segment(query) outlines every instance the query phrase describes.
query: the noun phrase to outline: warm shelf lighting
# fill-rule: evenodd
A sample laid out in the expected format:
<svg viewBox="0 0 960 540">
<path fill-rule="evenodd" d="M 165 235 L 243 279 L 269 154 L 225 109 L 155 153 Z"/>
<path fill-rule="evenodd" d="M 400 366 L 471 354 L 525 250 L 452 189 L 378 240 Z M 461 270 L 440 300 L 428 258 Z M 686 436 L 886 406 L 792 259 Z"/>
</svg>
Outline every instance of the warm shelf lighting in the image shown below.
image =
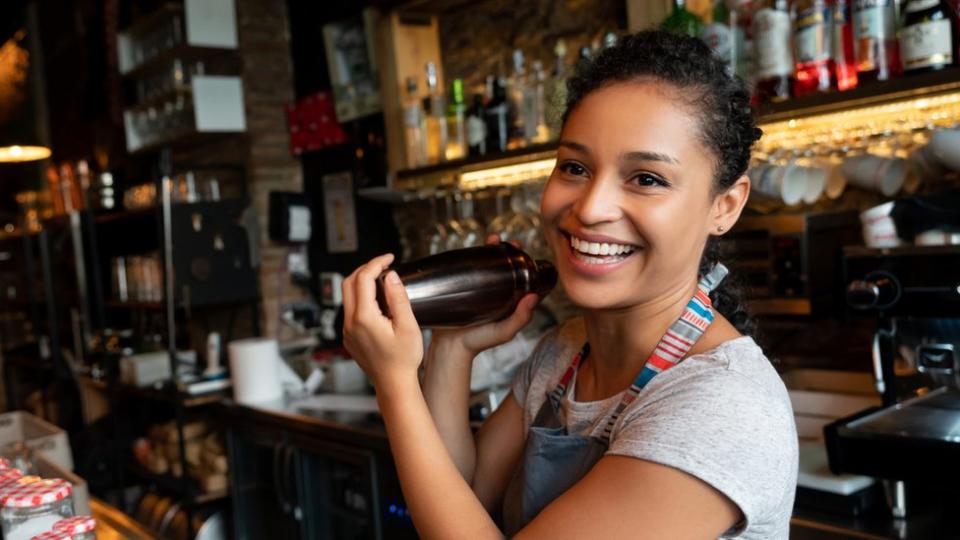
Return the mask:
<svg viewBox="0 0 960 540">
<path fill-rule="evenodd" d="M 460 174 L 459 184 L 463 187 L 469 189 L 480 189 L 485 187 L 514 185 L 547 178 L 555 167 L 556 159 L 551 157 L 544 159 L 464 172 Z"/>
<path fill-rule="evenodd" d="M 51 154 L 51 150 L 43 146 L 12 145 L 10 146 L 0 146 L 0 163 L 14 163 L 35 161 L 48 158 Z"/>
</svg>

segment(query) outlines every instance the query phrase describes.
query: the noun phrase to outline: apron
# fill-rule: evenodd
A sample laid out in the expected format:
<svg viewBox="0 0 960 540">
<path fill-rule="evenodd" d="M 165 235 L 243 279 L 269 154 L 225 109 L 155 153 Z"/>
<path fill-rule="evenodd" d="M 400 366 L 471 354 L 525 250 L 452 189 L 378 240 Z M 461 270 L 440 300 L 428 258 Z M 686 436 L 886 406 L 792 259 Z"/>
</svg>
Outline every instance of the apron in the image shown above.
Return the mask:
<svg viewBox="0 0 960 540">
<path fill-rule="evenodd" d="M 697 291 L 681 315 L 660 339 L 656 348 L 608 420 L 600 436 L 575 436 L 568 433 L 560 414 L 562 399 L 579 366 L 589 355 L 589 344 L 584 345 L 539 410 L 528 432 L 523 459 L 516 474 L 511 479 L 504 496 L 503 515 L 505 534 L 512 537 L 537 516 L 545 507 L 579 481 L 601 458 L 608 448 L 612 430 L 620 415 L 637 397 L 639 393 L 655 376 L 680 362 L 713 321 L 712 305 L 708 295 L 727 274 L 727 269 L 720 263 L 699 281 Z"/>
</svg>

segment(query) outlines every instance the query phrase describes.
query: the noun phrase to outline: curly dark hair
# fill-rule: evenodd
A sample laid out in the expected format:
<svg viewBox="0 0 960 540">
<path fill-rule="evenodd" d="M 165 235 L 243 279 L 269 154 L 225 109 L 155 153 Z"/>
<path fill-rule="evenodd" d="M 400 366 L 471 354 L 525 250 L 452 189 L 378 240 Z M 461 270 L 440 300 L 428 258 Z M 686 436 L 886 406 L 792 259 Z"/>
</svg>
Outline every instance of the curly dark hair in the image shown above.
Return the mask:
<svg viewBox="0 0 960 540">
<path fill-rule="evenodd" d="M 750 106 L 750 95 L 742 80 L 729 74 L 726 64 L 714 56 L 705 42 L 692 37 L 655 30 L 648 30 L 624 37 L 617 45 L 603 51 L 593 59 L 582 61 L 567 84 L 567 98 L 564 122 L 581 101 L 594 91 L 612 84 L 647 79 L 668 84 L 680 90 L 678 97 L 695 110 L 700 126 L 700 139 L 712 152 L 715 158 L 713 194 L 721 193 L 732 186 L 747 170 L 753 145 L 763 133 L 756 125 Z M 715 308 L 729 320 L 741 333 L 750 334 L 755 331 L 755 323 L 742 300 L 742 289 L 730 275 L 711 295 Z M 710 236 L 701 258 L 700 272 L 704 273 L 720 260 L 719 238 Z"/>
</svg>

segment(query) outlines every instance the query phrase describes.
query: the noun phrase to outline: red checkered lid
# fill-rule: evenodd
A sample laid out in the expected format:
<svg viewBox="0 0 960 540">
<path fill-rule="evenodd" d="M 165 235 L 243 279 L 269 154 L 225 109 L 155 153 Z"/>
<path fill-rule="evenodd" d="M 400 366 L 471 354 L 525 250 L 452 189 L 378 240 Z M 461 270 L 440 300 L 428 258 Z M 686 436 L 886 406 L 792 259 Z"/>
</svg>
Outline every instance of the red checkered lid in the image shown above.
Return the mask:
<svg viewBox="0 0 960 540">
<path fill-rule="evenodd" d="M 31 483 L 16 485 L 8 490 L 4 491 L 0 497 L 0 506 L 15 508 L 29 508 L 52 503 L 62 500 L 72 495 L 72 487 L 70 483 L 62 479 L 47 479 Z"/>
<path fill-rule="evenodd" d="M 53 531 L 59 531 L 72 535 L 76 535 L 94 531 L 96 527 L 96 522 L 94 517 L 81 515 L 60 520 L 53 525 Z"/>
<path fill-rule="evenodd" d="M 4 486 L 15 482 L 23 476 L 21 471 L 17 469 L 10 468 L 0 470 L 0 486 Z"/>
<path fill-rule="evenodd" d="M 0 470 L 4 470 L 9 469 L 12 467 L 10 460 L 6 458 L 0 457 Z"/>
<path fill-rule="evenodd" d="M 55 531 L 47 531 L 31 537 L 31 540 L 71 540 L 71 536 L 67 533 Z"/>
</svg>

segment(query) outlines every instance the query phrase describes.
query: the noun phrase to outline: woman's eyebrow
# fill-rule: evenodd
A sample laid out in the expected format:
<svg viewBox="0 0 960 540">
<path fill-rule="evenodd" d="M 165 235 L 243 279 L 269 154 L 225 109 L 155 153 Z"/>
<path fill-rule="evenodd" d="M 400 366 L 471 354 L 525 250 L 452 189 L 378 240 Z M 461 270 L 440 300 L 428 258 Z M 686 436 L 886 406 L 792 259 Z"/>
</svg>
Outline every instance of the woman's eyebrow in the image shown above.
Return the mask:
<svg viewBox="0 0 960 540">
<path fill-rule="evenodd" d="M 574 151 L 589 155 L 591 154 L 590 148 L 585 145 L 573 141 L 565 140 L 561 140 L 558 144 L 559 147 L 564 147 Z"/>
<path fill-rule="evenodd" d="M 631 151 L 620 155 L 621 160 L 626 161 L 657 161 L 664 162 L 676 165 L 680 165 L 679 160 L 669 155 L 657 152 L 647 151 Z"/>
</svg>

